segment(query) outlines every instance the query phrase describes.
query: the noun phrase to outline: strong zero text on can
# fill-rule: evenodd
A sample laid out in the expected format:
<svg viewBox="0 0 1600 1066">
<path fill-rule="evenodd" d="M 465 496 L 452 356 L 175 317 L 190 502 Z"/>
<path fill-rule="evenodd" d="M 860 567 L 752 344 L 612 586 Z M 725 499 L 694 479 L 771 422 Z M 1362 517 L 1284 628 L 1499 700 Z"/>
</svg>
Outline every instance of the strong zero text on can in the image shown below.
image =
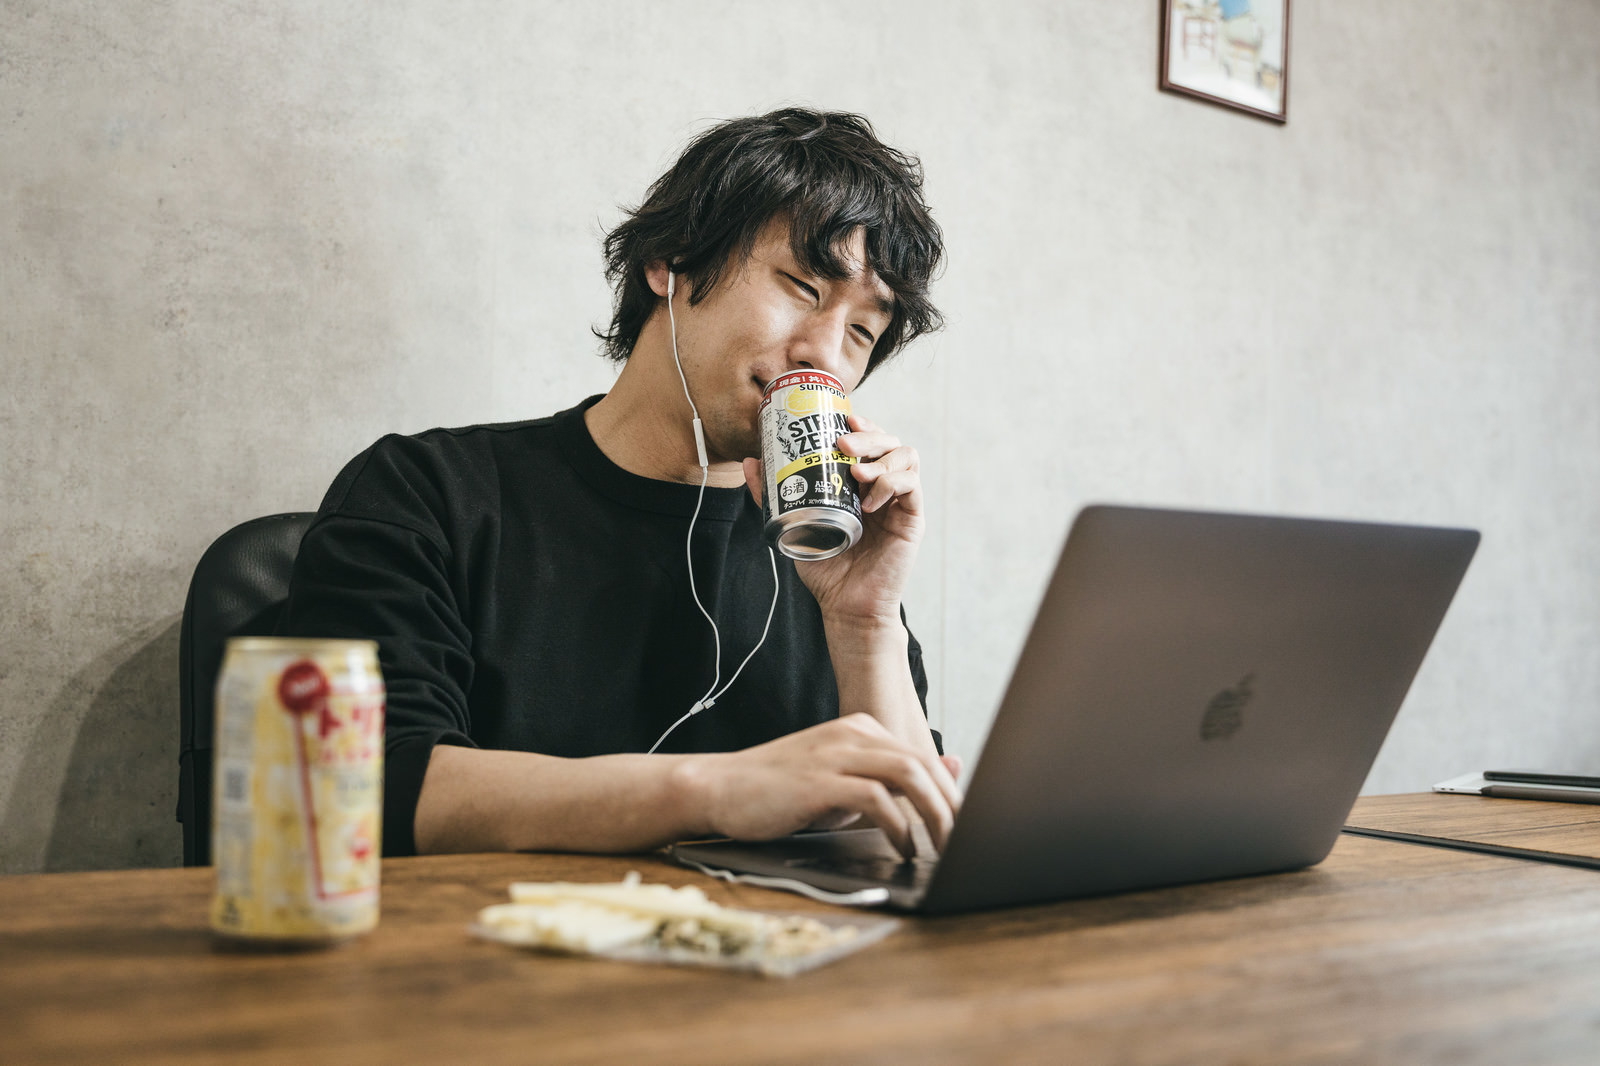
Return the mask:
<svg viewBox="0 0 1600 1066">
<path fill-rule="evenodd" d="M 847 419 L 852 407 L 838 379 L 822 371 L 804 370 L 782 374 L 767 385 L 759 412 L 764 480 L 765 535 L 780 553 L 798 560 L 821 560 L 840 554 L 859 541 L 863 530 L 859 489 L 849 466 L 857 461 L 836 448 L 837 438 L 850 432 Z"/>
<path fill-rule="evenodd" d="M 212 849 L 217 881 L 211 912 L 212 929 L 229 939 L 270 944 L 311 945 L 337 942 L 371 930 L 378 922 L 385 692 L 373 641 L 238 638 L 229 640 L 217 686 Z"/>
</svg>

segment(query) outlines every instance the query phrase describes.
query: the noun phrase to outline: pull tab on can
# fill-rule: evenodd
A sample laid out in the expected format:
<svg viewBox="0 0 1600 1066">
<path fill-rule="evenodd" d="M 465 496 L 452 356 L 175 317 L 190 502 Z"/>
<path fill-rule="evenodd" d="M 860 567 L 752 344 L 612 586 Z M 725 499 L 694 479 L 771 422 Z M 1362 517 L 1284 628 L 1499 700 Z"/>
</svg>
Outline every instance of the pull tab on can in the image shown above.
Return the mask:
<svg viewBox="0 0 1600 1066">
<path fill-rule="evenodd" d="M 837 450 L 836 439 L 849 432 L 850 402 L 837 378 L 822 371 L 804 370 L 782 374 L 767 385 L 759 412 L 764 481 L 765 536 L 780 553 L 797 560 L 821 560 L 840 554 L 860 540 L 863 530 L 860 494 L 850 467 L 858 460 Z"/>
</svg>

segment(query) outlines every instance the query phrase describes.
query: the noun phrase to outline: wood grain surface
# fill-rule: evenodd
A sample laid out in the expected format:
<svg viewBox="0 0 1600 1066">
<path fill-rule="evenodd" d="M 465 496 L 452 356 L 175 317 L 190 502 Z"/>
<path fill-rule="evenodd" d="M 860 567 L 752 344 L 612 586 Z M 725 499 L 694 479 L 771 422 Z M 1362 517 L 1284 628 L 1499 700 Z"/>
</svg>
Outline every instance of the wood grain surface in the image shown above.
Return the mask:
<svg viewBox="0 0 1600 1066">
<path fill-rule="evenodd" d="M 1594 1063 L 1600 1041 L 1600 873 L 1345 835 L 1324 864 L 1299 872 L 939 919 L 910 919 L 885 942 L 793 980 L 552 956 L 472 940 L 465 929 L 479 907 L 503 900 L 513 879 L 613 880 L 636 868 L 649 880 L 700 884 L 721 903 L 792 912 L 824 909 L 799 897 L 721 884 L 652 859 L 550 855 L 474 855 L 385 861 L 381 926 L 375 933 L 336 949 L 283 954 L 219 951 L 205 925 L 212 875 L 203 869 L 0 877 L 0 1063 L 635 1063 L 1452 1063 Z"/>
<path fill-rule="evenodd" d="M 1359 798 L 1346 824 L 1364 828 L 1513 847 L 1600 859 L 1600 805 L 1482 797 L 1471 794 L 1423 793 Z"/>
</svg>

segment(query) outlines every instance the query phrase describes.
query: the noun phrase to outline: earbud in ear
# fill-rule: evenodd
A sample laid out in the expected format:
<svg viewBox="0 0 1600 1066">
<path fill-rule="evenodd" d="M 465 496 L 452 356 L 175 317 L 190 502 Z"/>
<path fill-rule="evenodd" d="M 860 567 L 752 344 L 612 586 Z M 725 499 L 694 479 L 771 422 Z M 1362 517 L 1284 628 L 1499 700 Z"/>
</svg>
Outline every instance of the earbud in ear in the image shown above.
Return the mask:
<svg viewBox="0 0 1600 1066">
<path fill-rule="evenodd" d="M 674 289 L 675 276 L 669 265 L 669 271 L 667 283 L 667 296 L 669 300 L 673 297 Z"/>
</svg>

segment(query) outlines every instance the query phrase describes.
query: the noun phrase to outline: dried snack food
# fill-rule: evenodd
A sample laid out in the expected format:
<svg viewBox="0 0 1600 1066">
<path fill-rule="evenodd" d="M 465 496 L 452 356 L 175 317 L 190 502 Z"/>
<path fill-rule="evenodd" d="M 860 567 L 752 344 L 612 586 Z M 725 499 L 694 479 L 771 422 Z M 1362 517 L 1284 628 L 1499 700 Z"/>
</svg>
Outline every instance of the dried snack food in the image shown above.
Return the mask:
<svg viewBox="0 0 1600 1066">
<path fill-rule="evenodd" d="M 643 884 L 636 872 L 622 883 L 518 882 L 511 885 L 512 902 L 484 907 L 471 931 L 480 936 L 510 945 L 636 961 L 661 962 L 750 970 L 777 977 L 799 973 L 851 953 L 884 937 L 899 924 L 892 919 L 851 914 L 776 915 L 721 906 L 708 899 L 698 887 Z"/>
</svg>

